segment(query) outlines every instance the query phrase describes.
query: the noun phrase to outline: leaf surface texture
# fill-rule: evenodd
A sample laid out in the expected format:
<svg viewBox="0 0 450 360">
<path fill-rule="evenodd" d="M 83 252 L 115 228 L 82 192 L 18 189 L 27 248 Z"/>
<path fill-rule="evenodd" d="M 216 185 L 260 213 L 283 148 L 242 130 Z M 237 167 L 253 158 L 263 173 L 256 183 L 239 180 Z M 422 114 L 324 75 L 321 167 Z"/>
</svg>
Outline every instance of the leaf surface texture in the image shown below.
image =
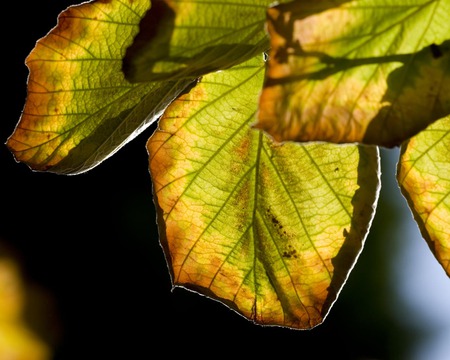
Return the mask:
<svg viewBox="0 0 450 360">
<path fill-rule="evenodd" d="M 398 165 L 397 178 L 402 191 L 407 200 L 416 221 L 424 238 L 427 242 L 431 250 L 448 275 L 450 277 L 450 159 L 449 155 L 450 143 L 450 117 L 446 117 L 435 122 L 426 129 L 411 139 L 402 146 L 401 156 Z"/>
<path fill-rule="evenodd" d="M 133 82 L 187 78 L 202 76 L 207 73 L 227 68 L 240 63 L 268 49 L 269 42 L 265 29 L 266 12 L 268 6 L 273 2 L 268 0 L 248 0 L 232 1 L 212 0 L 208 1 L 198 0 L 160 0 L 152 2 L 152 8 L 141 22 L 140 31 L 133 44 L 128 50 L 124 62 L 124 71 L 128 79 Z"/>
<path fill-rule="evenodd" d="M 278 141 L 324 141 L 336 143 L 362 143 L 393 147 L 424 129 L 434 121 L 450 114 L 450 23 L 447 18 L 450 11 L 450 0 L 419 0 L 404 2 L 389 0 L 381 3 L 371 0 L 338 1 L 332 6 L 333 1 L 313 2 L 300 0 L 269 9 L 268 26 L 271 42 L 267 76 L 260 102 L 259 118 L 257 127 L 265 130 Z"/>
<path fill-rule="evenodd" d="M 295 328 L 312 328 L 323 321 L 361 250 L 373 216 L 379 185 L 378 153 L 376 147 L 342 146 L 331 144 L 276 144 L 262 132 L 251 128 L 257 109 L 259 90 L 263 81 L 264 67 L 262 54 L 251 60 L 227 70 L 206 75 L 193 89 L 170 105 L 148 143 L 150 167 L 158 213 L 161 240 L 171 272 L 173 284 L 189 288 L 219 300 L 244 316 L 260 324 L 285 326 Z"/>
<path fill-rule="evenodd" d="M 108 157 L 150 125 L 168 105 L 191 81 L 184 80 L 179 82 L 151 83 L 134 85 L 125 80 L 121 67 L 126 48 L 138 31 L 140 20 L 149 7 L 149 0 L 130 0 L 105 2 L 97 1 L 70 7 L 59 15 L 57 26 L 38 42 L 25 61 L 30 71 L 27 90 L 28 95 L 21 119 L 7 143 L 17 160 L 25 163 L 35 170 L 74 174 L 88 170 Z"/>
</svg>

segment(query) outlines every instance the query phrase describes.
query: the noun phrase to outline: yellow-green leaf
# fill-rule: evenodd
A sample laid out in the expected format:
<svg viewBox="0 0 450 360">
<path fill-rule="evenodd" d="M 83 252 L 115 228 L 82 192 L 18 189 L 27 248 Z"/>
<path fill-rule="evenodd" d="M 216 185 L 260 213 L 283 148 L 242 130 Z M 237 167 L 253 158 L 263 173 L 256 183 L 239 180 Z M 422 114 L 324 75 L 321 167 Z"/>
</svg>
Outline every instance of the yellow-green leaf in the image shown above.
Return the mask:
<svg viewBox="0 0 450 360">
<path fill-rule="evenodd" d="M 373 216 L 378 192 L 378 148 L 352 145 L 314 144 L 302 145 L 293 143 L 277 144 L 262 132 L 251 128 L 257 110 L 258 96 L 263 80 L 264 67 L 262 55 L 227 70 L 206 75 L 196 86 L 171 104 L 159 123 L 159 128 L 148 141 L 150 169 L 158 213 L 161 240 L 174 285 L 192 289 L 220 301 L 256 323 L 306 329 L 321 323 L 335 300 L 361 250 Z"/>
<path fill-rule="evenodd" d="M 38 42 L 25 61 L 29 69 L 28 94 L 22 116 L 7 144 L 18 161 L 24 162 L 34 169 L 63 173 L 76 173 L 88 170 L 109 156 L 153 122 L 165 108 L 187 85 L 189 81 L 134 85 L 126 81 L 121 70 L 123 57 L 139 28 L 139 21 L 150 5 L 148 0 L 95 1 L 71 7 L 60 14 L 57 26 Z"/>
<path fill-rule="evenodd" d="M 424 238 L 427 242 L 431 250 L 448 275 L 450 276 L 450 116 L 435 122 L 426 129 L 402 145 L 401 157 L 398 166 L 398 172 L 397 177 L 403 194 L 407 200 L 416 221 Z"/>
<path fill-rule="evenodd" d="M 194 0 L 160 0 L 152 2 L 152 7 L 141 23 L 141 29 L 133 44 L 128 50 L 124 62 L 124 71 L 129 81 L 136 82 L 197 77 L 213 71 L 228 68 L 252 57 L 268 49 L 269 43 L 264 27 L 267 7 L 271 4 L 272 0 L 248 0 L 232 1 L 212 0 L 208 1 Z"/>
<path fill-rule="evenodd" d="M 268 28 L 271 39 L 271 46 L 267 76 L 261 98 L 258 127 L 265 130 L 277 140 L 312 141 L 327 141 L 337 143 L 350 143 L 357 142 L 392 147 L 421 131 L 434 121 L 450 113 L 450 0 L 416 0 L 405 2 L 390 0 L 380 3 L 373 0 L 341 1 L 332 8 L 329 1 L 319 2 L 300 0 L 271 8 L 268 13 Z"/>
</svg>

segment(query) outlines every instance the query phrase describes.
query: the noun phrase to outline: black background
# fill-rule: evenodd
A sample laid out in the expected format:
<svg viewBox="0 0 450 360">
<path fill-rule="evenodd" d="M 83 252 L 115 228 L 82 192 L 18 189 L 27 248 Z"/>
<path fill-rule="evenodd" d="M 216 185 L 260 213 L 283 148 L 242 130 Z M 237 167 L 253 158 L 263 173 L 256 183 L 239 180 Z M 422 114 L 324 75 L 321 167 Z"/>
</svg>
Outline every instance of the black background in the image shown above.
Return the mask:
<svg viewBox="0 0 450 360">
<path fill-rule="evenodd" d="M 158 239 L 145 144 L 153 129 L 149 129 L 111 158 L 87 173 L 75 176 L 64 176 L 33 172 L 24 165 L 16 163 L 4 145 L 0 146 L 2 211 L 0 229 L 0 251 L 11 251 L 20 262 L 29 288 L 37 289 L 29 298 L 29 322 L 38 334 L 53 346 L 56 359 L 144 359 L 167 356 L 255 356 L 267 355 L 323 358 L 362 359 L 400 359 L 402 353 L 414 339 L 414 334 L 395 321 L 391 314 L 392 298 L 386 266 L 388 258 L 397 250 L 390 245 L 389 232 L 399 219 L 395 205 L 390 203 L 388 195 L 382 192 L 378 212 L 364 250 L 340 296 L 323 324 L 310 331 L 295 331 L 282 328 L 257 326 L 217 302 L 182 289 L 171 290 L 170 278 Z M 75 2 L 46 0 L 28 2 L 12 2 L 7 15 L 12 17 L 12 23 L 3 22 L 3 111 L 0 139 L 3 145 L 19 119 L 26 95 L 27 69 L 23 62 L 38 39 L 55 26 L 58 13 Z"/>
</svg>

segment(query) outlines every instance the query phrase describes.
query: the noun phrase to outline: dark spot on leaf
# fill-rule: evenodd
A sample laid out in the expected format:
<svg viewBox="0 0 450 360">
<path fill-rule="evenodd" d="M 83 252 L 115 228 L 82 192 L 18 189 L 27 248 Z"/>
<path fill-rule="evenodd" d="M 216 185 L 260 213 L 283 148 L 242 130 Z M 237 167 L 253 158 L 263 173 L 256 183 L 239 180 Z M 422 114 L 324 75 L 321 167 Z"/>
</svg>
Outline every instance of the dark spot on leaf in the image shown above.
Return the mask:
<svg viewBox="0 0 450 360">
<path fill-rule="evenodd" d="M 443 56 L 443 54 L 439 46 L 435 44 L 431 44 L 430 47 L 430 48 L 433 58 L 439 58 Z"/>
<path fill-rule="evenodd" d="M 282 257 L 289 259 L 292 258 L 296 258 L 298 257 L 297 252 L 291 245 L 288 245 L 287 249 L 282 253 Z"/>
<path fill-rule="evenodd" d="M 283 227 L 280 222 L 276 217 L 271 214 L 270 213 L 270 218 L 273 225 L 280 230 L 284 228 Z"/>
<path fill-rule="evenodd" d="M 336 167 L 334 171 L 336 172 L 339 171 L 339 167 Z"/>
</svg>

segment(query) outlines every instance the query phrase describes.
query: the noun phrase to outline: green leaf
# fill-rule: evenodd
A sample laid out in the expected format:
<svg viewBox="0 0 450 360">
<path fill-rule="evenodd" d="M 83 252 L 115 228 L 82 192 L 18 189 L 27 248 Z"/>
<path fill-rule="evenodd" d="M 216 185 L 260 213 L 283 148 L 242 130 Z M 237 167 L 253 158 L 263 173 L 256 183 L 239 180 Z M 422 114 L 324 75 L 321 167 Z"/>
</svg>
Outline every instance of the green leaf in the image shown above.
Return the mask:
<svg viewBox="0 0 450 360">
<path fill-rule="evenodd" d="M 152 2 L 152 7 L 141 23 L 141 29 L 133 44 L 128 50 L 124 62 L 124 69 L 127 79 L 134 82 L 198 77 L 210 72 L 231 67 L 256 55 L 268 49 L 269 43 L 264 27 L 267 7 L 271 4 L 272 0 L 245 0 L 228 2 L 219 0 L 204 1 L 198 0 L 160 0 Z"/>
<path fill-rule="evenodd" d="M 158 212 L 161 241 L 174 285 L 189 288 L 220 301 L 256 323 L 306 329 L 321 323 L 335 300 L 361 250 L 373 216 L 378 193 L 379 179 L 378 151 L 376 147 L 362 147 L 353 145 L 273 143 L 264 133 L 251 128 L 257 110 L 258 96 L 263 80 L 264 68 L 262 55 L 230 69 L 204 76 L 197 85 L 170 105 L 148 143 L 150 169 Z"/>
<path fill-rule="evenodd" d="M 125 80 L 121 68 L 126 48 L 132 41 L 138 30 L 139 21 L 150 5 L 147 0 L 129 1 L 90 2 L 69 8 L 60 14 L 57 26 L 38 42 L 26 61 L 29 70 L 28 95 L 20 121 L 7 143 L 17 160 L 24 162 L 34 169 L 62 173 L 78 173 L 88 170 L 112 154 L 152 123 L 168 105 L 190 82 L 186 81 L 134 85 Z"/>
<path fill-rule="evenodd" d="M 450 0 L 415 0 L 401 3 L 393 0 L 384 1 L 382 6 L 374 0 L 356 0 L 344 2 L 338 6 L 330 7 L 329 1 L 313 3 L 301 0 L 269 9 L 268 29 L 271 39 L 267 76 L 261 98 L 258 127 L 265 130 L 278 141 L 327 141 L 337 143 L 351 143 L 355 142 L 393 147 L 421 131 L 434 121 L 450 114 L 450 23 L 448 19 L 450 12 Z"/>
<path fill-rule="evenodd" d="M 424 238 L 439 262 L 450 278 L 450 160 L 449 156 L 450 142 L 450 116 L 435 122 L 426 129 L 402 145 L 400 160 L 398 164 L 397 178 L 403 194 L 407 200 L 414 217 L 418 224 Z"/>
</svg>

